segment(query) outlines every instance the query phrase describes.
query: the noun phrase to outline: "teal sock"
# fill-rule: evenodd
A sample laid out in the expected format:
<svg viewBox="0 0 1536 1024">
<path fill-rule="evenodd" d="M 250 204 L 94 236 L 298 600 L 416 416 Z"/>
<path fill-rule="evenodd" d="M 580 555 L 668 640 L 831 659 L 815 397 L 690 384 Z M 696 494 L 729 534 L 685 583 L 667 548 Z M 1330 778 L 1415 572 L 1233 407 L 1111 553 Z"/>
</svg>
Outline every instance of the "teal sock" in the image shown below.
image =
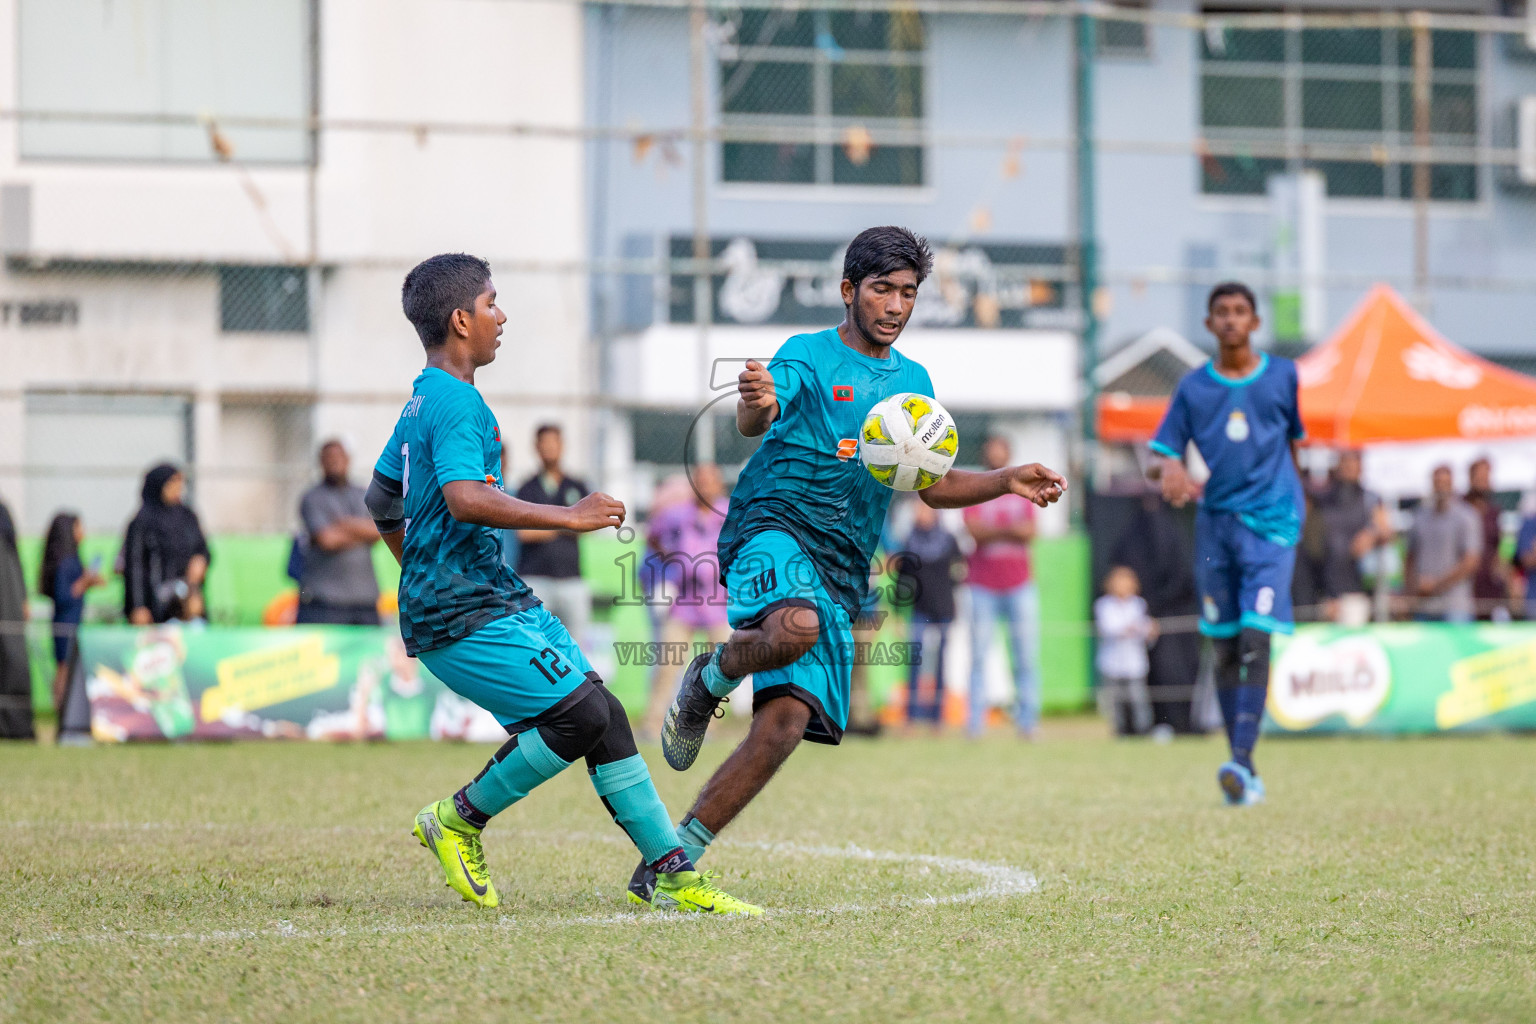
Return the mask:
<svg viewBox="0 0 1536 1024">
<path fill-rule="evenodd" d="M 594 789 L 604 801 L 616 821 L 631 838 L 647 864 L 656 864 L 683 845 L 656 790 L 647 766 L 642 757 L 637 754 L 623 759 L 591 768 L 591 778 Z"/>
<path fill-rule="evenodd" d="M 479 777 L 461 790 L 460 794 L 480 816 L 488 819 L 524 797 L 536 787 L 571 765 L 550 751 L 535 727 L 519 734 L 516 746 L 498 759 L 493 759 Z M 459 813 L 468 820 L 470 816 L 460 809 Z M 478 822 L 470 822 L 482 827 Z"/>
<path fill-rule="evenodd" d="M 726 677 L 720 668 L 721 654 L 724 644 L 717 647 L 715 655 L 706 665 L 703 670 L 702 679 L 706 687 L 713 696 L 723 698 L 732 693 L 740 685 L 741 679 L 732 680 Z"/>
<path fill-rule="evenodd" d="M 685 852 L 696 866 L 708 847 L 716 837 L 697 818 L 690 816 L 676 830 Z"/>
</svg>

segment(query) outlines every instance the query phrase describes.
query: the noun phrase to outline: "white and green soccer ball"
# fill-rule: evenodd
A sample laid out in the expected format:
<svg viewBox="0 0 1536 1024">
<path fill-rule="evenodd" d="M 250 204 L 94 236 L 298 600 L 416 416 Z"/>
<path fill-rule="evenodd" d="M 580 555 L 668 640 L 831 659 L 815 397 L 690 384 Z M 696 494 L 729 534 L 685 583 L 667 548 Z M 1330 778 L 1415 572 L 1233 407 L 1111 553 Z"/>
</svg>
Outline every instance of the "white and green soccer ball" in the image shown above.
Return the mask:
<svg viewBox="0 0 1536 1024">
<path fill-rule="evenodd" d="M 877 481 L 899 491 L 919 491 L 936 484 L 952 467 L 958 447 L 958 433 L 948 412 L 934 398 L 914 393 L 897 393 L 872 406 L 863 423 L 859 448 L 860 461 Z"/>
</svg>

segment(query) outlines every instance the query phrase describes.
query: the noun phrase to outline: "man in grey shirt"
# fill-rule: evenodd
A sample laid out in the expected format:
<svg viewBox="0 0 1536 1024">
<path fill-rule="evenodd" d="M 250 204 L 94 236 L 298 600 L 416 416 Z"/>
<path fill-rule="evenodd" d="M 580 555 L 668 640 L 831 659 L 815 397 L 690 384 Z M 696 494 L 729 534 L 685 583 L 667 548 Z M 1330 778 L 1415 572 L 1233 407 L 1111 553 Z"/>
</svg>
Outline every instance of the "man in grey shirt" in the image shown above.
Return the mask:
<svg viewBox="0 0 1536 1024">
<path fill-rule="evenodd" d="M 1409 533 L 1404 587 L 1413 603 L 1414 617 L 1421 621 L 1467 622 L 1475 618 L 1472 578 L 1480 562 L 1482 547 L 1482 526 L 1476 511 L 1454 494 L 1452 471 L 1448 465 L 1435 467 L 1432 477 L 1433 493 L 1418 509 Z"/>
<path fill-rule="evenodd" d="M 308 541 L 300 583 L 300 601 L 296 622 L 303 624 L 379 625 L 377 605 L 379 588 L 373 567 L 371 549 L 380 536 L 364 501 L 365 490 L 348 481 L 349 455 L 341 441 L 333 439 L 322 444 L 318 458 L 324 479 L 305 493 L 300 502 L 300 515 Z"/>
</svg>

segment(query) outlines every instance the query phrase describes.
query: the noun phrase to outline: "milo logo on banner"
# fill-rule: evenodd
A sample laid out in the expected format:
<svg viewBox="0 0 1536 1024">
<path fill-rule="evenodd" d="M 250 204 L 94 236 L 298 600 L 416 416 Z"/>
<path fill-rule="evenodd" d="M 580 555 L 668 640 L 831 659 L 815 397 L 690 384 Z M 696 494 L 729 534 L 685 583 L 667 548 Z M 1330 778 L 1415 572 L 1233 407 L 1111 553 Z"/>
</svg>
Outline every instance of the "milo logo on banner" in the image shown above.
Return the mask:
<svg viewBox="0 0 1536 1024">
<path fill-rule="evenodd" d="M 1387 656 L 1378 640 L 1365 635 L 1351 635 L 1324 642 L 1302 635 L 1286 646 L 1273 671 L 1267 709 L 1276 723 L 1288 730 L 1306 729 L 1337 713 L 1357 728 L 1370 721 L 1385 702 L 1391 687 L 1391 672 Z"/>
</svg>

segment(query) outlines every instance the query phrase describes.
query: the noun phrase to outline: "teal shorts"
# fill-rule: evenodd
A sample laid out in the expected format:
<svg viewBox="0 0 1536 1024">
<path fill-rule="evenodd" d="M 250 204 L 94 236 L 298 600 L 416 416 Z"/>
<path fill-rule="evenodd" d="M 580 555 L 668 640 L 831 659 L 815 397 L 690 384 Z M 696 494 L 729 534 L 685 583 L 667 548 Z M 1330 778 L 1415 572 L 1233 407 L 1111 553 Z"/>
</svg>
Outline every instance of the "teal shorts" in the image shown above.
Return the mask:
<svg viewBox="0 0 1536 1024">
<path fill-rule="evenodd" d="M 490 712 L 511 733 L 521 732 L 533 720 L 601 681 L 561 621 L 540 604 L 492 621 L 464 638 L 442 647 L 422 652 L 417 657 L 446 687 Z"/>
<path fill-rule="evenodd" d="M 811 708 L 813 714 L 804 734 L 806 740 L 838 745 L 847 723 L 851 675 L 855 648 L 848 614 L 826 591 L 816 566 L 791 535 L 781 531 L 765 531 L 748 538 L 726 570 L 727 612 L 732 628 L 751 628 L 782 607 L 814 609 L 820 621 L 820 632 L 815 647 L 787 666 L 753 675 L 754 707 L 780 696 L 792 696 Z"/>
</svg>

